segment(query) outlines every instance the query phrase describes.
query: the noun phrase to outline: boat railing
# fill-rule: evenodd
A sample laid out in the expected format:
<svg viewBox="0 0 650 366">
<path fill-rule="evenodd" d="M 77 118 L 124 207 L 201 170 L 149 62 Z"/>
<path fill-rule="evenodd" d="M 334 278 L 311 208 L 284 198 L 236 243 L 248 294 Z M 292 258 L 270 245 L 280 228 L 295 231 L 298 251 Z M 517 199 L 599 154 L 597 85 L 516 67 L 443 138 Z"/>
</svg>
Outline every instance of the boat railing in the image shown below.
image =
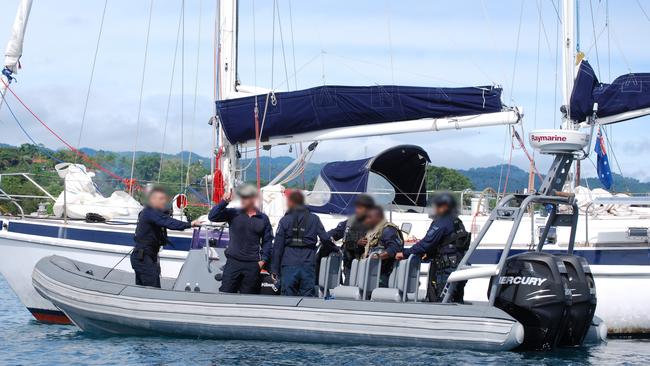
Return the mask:
<svg viewBox="0 0 650 366">
<path fill-rule="evenodd" d="M 634 196 L 622 197 L 613 196 L 609 197 L 596 197 L 585 207 L 585 243 L 589 246 L 589 222 L 590 212 L 592 208 L 602 205 L 611 205 L 634 206 L 641 206 L 650 207 L 650 196 Z M 647 238 L 650 231 L 649 228 L 645 228 L 646 232 L 645 238 Z M 629 230 L 633 228 L 628 228 L 628 236 L 630 236 Z"/>
<path fill-rule="evenodd" d="M 32 178 L 30 173 L 24 173 L 19 172 L 15 173 L 0 173 L 0 200 L 8 201 L 15 205 L 19 211 L 21 216 L 23 219 L 25 215 L 23 207 L 18 203 L 23 199 L 43 199 L 47 200 L 56 201 L 56 198 L 51 194 L 42 186 L 38 183 Z M 5 177 L 20 177 L 24 179 L 39 190 L 44 195 L 11 194 L 5 191 L 2 187 L 2 179 Z"/>
</svg>

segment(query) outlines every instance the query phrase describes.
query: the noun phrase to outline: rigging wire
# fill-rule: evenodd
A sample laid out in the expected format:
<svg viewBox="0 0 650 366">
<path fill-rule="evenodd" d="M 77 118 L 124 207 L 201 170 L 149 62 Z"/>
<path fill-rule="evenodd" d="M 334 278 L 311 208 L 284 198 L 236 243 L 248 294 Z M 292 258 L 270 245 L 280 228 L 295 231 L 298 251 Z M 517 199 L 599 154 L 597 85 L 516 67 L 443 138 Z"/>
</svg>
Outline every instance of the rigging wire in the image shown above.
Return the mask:
<svg viewBox="0 0 650 366">
<path fill-rule="evenodd" d="M 294 86 L 295 90 L 298 90 L 297 74 L 296 65 L 295 47 L 294 36 L 293 26 L 292 7 L 291 0 L 288 0 L 289 12 L 290 30 L 291 40 L 291 44 L 293 64 L 294 78 Z M 288 84 L 288 79 L 287 82 Z"/>
<path fill-rule="evenodd" d="M 66 141 L 42 120 L 13 90 L 9 85 L 9 84 L 2 79 L 0 81 L 6 88 L 27 111 L 44 127 L 62 143 L 79 157 L 83 158 L 83 161 L 87 162 L 108 175 L 124 183 L 126 179 L 102 166 L 87 155 Z M 136 188 L 140 190 L 139 184 L 138 186 L 136 182 Z"/>
<path fill-rule="evenodd" d="M 184 161 L 183 155 L 184 149 L 184 79 L 185 57 L 185 0 L 182 0 L 182 10 L 181 14 L 182 24 L 182 30 L 181 53 L 181 92 L 180 115 L 180 160 L 180 182 L 181 192 L 183 191 L 184 173 L 183 165 Z"/>
<path fill-rule="evenodd" d="M 596 27 L 593 9 L 592 1 L 590 0 L 589 0 L 590 16 L 591 14 L 592 29 L 594 40 L 594 45 L 596 57 L 597 73 L 598 71 L 598 78 L 601 79 L 600 65 L 598 47 L 598 38 L 596 34 Z"/>
<path fill-rule="evenodd" d="M 199 13 L 198 22 L 196 59 L 195 79 L 194 88 L 194 96 L 193 105 L 192 122 L 190 134 L 190 147 L 188 153 L 187 171 L 186 180 L 186 186 L 190 185 L 189 184 L 191 163 L 192 159 L 192 148 L 191 148 L 194 138 L 194 130 L 196 122 L 197 99 L 198 93 L 198 82 L 200 59 L 201 32 L 202 8 L 203 4 L 203 0 L 199 0 Z"/>
<path fill-rule="evenodd" d="M 64 161 L 55 157 L 55 156 L 50 153 L 42 146 L 35 141 L 33 137 L 29 134 L 25 128 L 21 123 L 13 111 L 7 100 L 5 98 L 5 104 L 11 115 L 19 127 L 25 135 L 39 151 L 53 160 L 59 163 L 63 163 Z"/>
<path fill-rule="evenodd" d="M 82 116 L 80 129 L 79 132 L 77 144 L 77 149 L 80 148 L 86 117 L 88 105 L 89 100 L 95 73 L 96 63 L 100 45 L 103 32 L 105 17 L 107 8 L 108 0 L 105 0 L 103 8 L 101 17 L 99 30 L 97 38 L 95 50 L 91 67 L 91 72 L 86 94 Z"/>
<path fill-rule="evenodd" d="M 151 28 L 154 0 L 150 1 L 148 20 L 147 25 L 145 46 L 143 60 L 142 74 L 140 84 L 139 100 L 138 105 L 137 114 L 136 127 L 130 172 L 130 181 L 133 182 L 136 157 L 136 153 L 138 145 L 141 121 L 141 116 L 144 84 L 145 80 L 146 70 L 150 37 L 150 30 Z M 131 184 L 129 188 L 129 194 L 132 194 L 133 185 Z"/>
<path fill-rule="evenodd" d="M 289 76 L 288 72 L 286 56 L 285 51 L 283 36 L 281 21 L 280 11 L 279 4 L 279 0 L 275 0 L 275 4 L 277 12 L 278 20 L 279 33 L 280 37 L 281 49 L 283 60 L 285 75 L 288 85 Z"/>
<path fill-rule="evenodd" d="M 392 34 L 391 29 L 390 4 L 390 0 L 386 0 L 386 8 L 387 26 L 388 46 L 389 50 L 389 54 L 391 74 L 391 79 L 393 84 L 395 83 L 394 66 L 393 55 Z"/>
<path fill-rule="evenodd" d="M 173 58 L 171 75 L 170 84 L 167 103 L 164 126 L 163 131 L 162 142 L 159 165 L 158 177 L 158 181 L 160 181 L 163 165 L 164 153 L 165 149 L 167 129 L 169 118 L 170 109 L 171 103 L 172 92 L 174 83 L 174 78 L 176 66 L 178 47 L 180 36 L 181 28 L 184 6 L 181 6 L 181 13 L 179 16 L 176 39 Z"/>
</svg>

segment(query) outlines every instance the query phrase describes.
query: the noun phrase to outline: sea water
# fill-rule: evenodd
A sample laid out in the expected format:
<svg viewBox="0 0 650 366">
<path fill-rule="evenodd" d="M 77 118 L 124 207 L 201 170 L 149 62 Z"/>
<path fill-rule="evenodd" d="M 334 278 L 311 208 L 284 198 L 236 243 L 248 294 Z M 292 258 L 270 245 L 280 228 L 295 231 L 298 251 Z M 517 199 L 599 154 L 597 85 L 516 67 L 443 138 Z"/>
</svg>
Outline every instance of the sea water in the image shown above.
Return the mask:
<svg viewBox="0 0 650 366">
<path fill-rule="evenodd" d="M 481 365 L 496 364 L 509 366 L 529 364 L 534 365 L 612 365 L 617 364 L 650 365 L 650 340 L 611 340 L 605 345 L 584 349 L 565 349 L 547 353 L 485 352 L 407 347 L 383 347 L 324 345 L 274 342 L 271 338 L 267 341 L 230 341 L 161 337 L 95 337 L 87 335 L 72 326 L 42 324 L 35 321 L 9 288 L 5 280 L 0 275 L 0 365 L 300 365 L 307 364 L 330 365 L 461 365 L 474 364 Z"/>
</svg>

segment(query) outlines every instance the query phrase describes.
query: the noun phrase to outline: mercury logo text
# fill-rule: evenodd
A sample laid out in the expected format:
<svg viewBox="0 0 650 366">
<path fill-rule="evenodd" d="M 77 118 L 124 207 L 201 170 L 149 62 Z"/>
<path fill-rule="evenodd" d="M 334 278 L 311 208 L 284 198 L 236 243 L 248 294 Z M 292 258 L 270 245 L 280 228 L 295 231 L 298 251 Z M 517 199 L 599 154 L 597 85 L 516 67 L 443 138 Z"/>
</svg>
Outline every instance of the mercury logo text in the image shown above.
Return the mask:
<svg viewBox="0 0 650 366">
<path fill-rule="evenodd" d="M 517 285 L 518 284 L 536 286 L 540 286 L 548 280 L 544 278 L 535 277 L 519 276 L 504 276 L 499 279 L 499 284 L 513 284 Z"/>
</svg>

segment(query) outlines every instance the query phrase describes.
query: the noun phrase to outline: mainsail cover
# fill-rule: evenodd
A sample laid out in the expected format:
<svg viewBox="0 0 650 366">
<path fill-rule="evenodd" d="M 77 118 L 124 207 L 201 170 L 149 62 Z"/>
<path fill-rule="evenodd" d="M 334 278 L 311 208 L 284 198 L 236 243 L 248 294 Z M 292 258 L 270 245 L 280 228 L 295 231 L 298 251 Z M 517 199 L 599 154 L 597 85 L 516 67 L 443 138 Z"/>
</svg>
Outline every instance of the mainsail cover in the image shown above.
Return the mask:
<svg viewBox="0 0 650 366">
<path fill-rule="evenodd" d="M 593 69 L 587 61 L 583 60 L 580 65 L 575 81 L 570 102 L 570 118 L 578 123 L 584 121 L 593 114 L 594 103 L 599 103 L 596 116 L 601 118 L 646 108 L 650 108 L 650 73 L 632 73 L 617 77 L 611 84 L 600 83 Z"/>
<path fill-rule="evenodd" d="M 498 112 L 502 111 L 501 89 L 490 86 L 451 88 L 440 88 L 384 85 L 382 86 L 322 86 L 303 90 L 248 97 L 217 101 L 218 116 L 226 136 L 231 143 L 242 143 L 255 139 L 254 109 L 256 98 L 259 106 L 259 120 L 261 125 L 264 118 L 261 134 L 262 141 L 279 136 L 287 136 L 328 129 L 430 118 L 438 118 L 473 115 Z"/>
</svg>

